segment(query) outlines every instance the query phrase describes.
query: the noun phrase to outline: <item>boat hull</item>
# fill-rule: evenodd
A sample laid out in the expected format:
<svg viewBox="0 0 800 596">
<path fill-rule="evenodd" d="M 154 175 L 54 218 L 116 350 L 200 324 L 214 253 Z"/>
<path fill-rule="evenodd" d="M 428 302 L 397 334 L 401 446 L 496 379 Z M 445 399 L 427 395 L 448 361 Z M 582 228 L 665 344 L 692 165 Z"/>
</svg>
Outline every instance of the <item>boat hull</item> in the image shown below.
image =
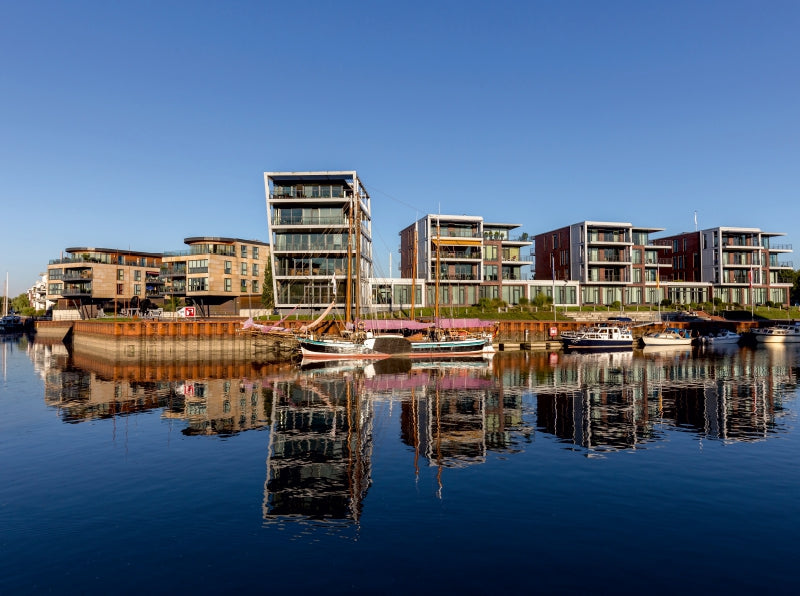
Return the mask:
<svg viewBox="0 0 800 596">
<path fill-rule="evenodd" d="M 633 346 L 633 340 L 614 340 L 586 339 L 577 338 L 562 340 L 563 346 L 565 350 L 605 351 L 613 351 L 632 350 Z"/>
<path fill-rule="evenodd" d="M 691 338 L 679 338 L 675 339 L 669 338 L 663 338 L 643 336 L 642 341 L 645 346 L 673 346 L 680 347 L 691 346 L 692 341 Z"/>
<path fill-rule="evenodd" d="M 492 344 L 489 340 L 479 339 L 469 339 L 465 340 L 456 340 L 428 341 L 412 342 L 410 356 L 411 358 L 463 357 L 464 356 L 492 356 L 494 353 L 494 348 Z"/>
<path fill-rule="evenodd" d="M 364 343 L 342 340 L 322 340 L 303 338 L 298 341 L 303 359 L 330 360 L 361 359 L 376 359 L 389 357 L 389 354 L 376 351 Z"/>
</svg>

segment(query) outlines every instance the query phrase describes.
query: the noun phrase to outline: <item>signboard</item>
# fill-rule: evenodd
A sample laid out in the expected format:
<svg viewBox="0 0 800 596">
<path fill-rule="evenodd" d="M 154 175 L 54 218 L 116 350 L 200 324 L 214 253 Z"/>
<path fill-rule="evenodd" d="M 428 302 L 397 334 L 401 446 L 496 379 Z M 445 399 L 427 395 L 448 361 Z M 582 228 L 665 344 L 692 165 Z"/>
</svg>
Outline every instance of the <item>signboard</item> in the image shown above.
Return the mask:
<svg viewBox="0 0 800 596">
<path fill-rule="evenodd" d="M 551 326 L 549 329 L 549 334 L 551 337 L 555 337 L 558 333 L 558 328 L 554 326 Z"/>
<path fill-rule="evenodd" d="M 191 306 L 187 306 L 184 310 L 184 316 L 188 318 L 194 318 L 195 316 L 195 307 Z"/>
</svg>

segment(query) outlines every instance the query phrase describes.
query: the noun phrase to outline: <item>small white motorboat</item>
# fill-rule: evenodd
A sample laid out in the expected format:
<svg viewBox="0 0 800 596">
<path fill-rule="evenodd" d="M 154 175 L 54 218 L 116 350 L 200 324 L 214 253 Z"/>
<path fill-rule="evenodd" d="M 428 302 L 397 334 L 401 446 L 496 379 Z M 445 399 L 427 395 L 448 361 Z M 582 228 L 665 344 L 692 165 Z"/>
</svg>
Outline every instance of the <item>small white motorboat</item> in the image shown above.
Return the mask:
<svg viewBox="0 0 800 596">
<path fill-rule="evenodd" d="M 735 344 L 739 342 L 741 338 L 741 335 L 728 329 L 724 329 L 716 333 L 707 335 L 702 337 L 702 341 L 707 344 L 713 345 L 724 344 Z"/>
</svg>

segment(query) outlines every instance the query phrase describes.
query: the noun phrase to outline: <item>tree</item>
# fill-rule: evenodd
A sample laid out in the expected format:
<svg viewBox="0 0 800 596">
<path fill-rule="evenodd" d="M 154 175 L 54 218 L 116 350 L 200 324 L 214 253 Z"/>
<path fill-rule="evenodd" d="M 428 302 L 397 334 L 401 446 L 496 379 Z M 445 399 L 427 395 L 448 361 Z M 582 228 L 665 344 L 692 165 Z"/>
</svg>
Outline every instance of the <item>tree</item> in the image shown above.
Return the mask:
<svg viewBox="0 0 800 596">
<path fill-rule="evenodd" d="M 264 274 L 264 280 L 262 286 L 262 291 L 261 302 L 264 307 L 270 310 L 274 309 L 275 305 L 275 300 L 273 286 L 273 281 L 271 259 L 267 261 Z"/>
<path fill-rule="evenodd" d="M 30 304 L 29 299 L 26 293 L 24 293 L 10 300 L 10 305 L 13 310 L 18 313 L 22 313 L 24 309 L 29 308 Z"/>
</svg>

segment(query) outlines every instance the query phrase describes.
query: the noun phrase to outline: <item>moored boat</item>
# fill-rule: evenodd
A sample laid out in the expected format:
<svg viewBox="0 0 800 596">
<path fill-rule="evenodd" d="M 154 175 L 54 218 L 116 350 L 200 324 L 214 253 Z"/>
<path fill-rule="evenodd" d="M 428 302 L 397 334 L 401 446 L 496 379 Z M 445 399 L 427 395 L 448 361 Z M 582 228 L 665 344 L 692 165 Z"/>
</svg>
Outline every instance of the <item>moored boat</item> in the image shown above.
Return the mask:
<svg viewBox="0 0 800 596">
<path fill-rule="evenodd" d="M 642 341 L 645 346 L 690 346 L 692 341 L 691 335 L 687 331 L 669 327 L 663 330 L 649 333 L 642 335 Z"/>
<path fill-rule="evenodd" d="M 716 333 L 706 335 L 701 338 L 702 342 L 710 345 L 729 344 L 737 344 L 741 339 L 741 335 L 728 329 L 724 329 Z"/>
<path fill-rule="evenodd" d="M 800 323 L 796 322 L 789 324 L 780 324 L 768 327 L 752 329 L 751 334 L 757 343 L 800 343 Z"/>
<path fill-rule="evenodd" d="M 601 324 L 592 326 L 574 332 L 564 332 L 559 336 L 565 350 L 624 350 L 633 348 L 633 335 L 629 328 L 616 325 Z"/>
</svg>

